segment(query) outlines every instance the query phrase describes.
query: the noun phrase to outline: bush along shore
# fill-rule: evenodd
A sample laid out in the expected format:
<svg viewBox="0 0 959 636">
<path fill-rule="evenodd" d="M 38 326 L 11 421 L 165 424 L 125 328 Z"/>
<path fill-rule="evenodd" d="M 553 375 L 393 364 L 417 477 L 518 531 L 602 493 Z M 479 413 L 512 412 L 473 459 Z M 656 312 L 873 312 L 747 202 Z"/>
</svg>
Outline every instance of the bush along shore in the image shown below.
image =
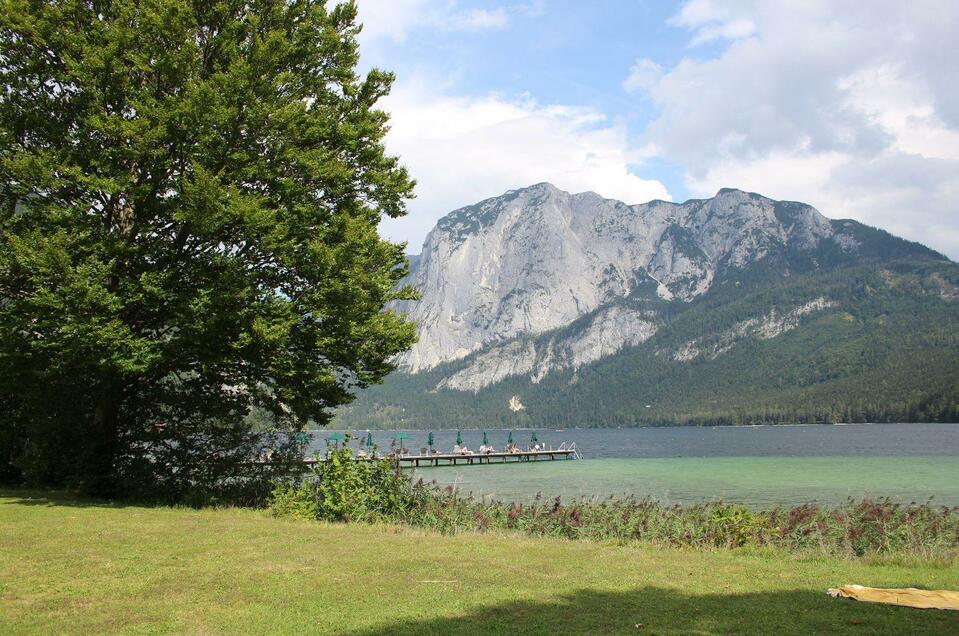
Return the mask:
<svg viewBox="0 0 959 636">
<path fill-rule="evenodd" d="M 462 496 L 451 487 L 441 489 L 421 480 L 415 483 L 388 461 L 355 461 L 349 448 L 332 450 L 326 462 L 318 463 L 305 478 L 277 484 L 268 503 L 272 513 L 278 516 L 331 521 L 398 523 L 435 530 L 441 533 L 512 531 L 534 536 L 555 537 L 593 541 L 636 542 L 704 549 L 758 547 L 778 548 L 794 552 L 843 557 L 892 556 L 959 562 L 959 507 L 934 506 L 930 503 L 904 505 L 886 499 L 855 501 L 831 508 L 812 504 L 756 512 L 736 503 L 705 503 L 691 506 L 667 505 L 648 499 L 624 498 L 564 503 L 561 499 L 539 499 L 529 504 L 484 501 Z"/>
</svg>

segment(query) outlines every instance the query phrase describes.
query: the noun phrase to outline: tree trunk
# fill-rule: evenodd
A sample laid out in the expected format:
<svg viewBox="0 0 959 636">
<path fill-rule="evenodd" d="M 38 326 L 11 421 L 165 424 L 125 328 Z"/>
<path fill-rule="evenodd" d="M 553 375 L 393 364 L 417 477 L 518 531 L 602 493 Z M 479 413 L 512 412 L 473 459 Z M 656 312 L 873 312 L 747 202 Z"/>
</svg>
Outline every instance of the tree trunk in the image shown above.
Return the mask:
<svg viewBox="0 0 959 636">
<path fill-rule="evenodd" d="M 116 463 L 120 449 L 119 438 L 119 416 L 120 396 L 119 383 L 111 372 L 107 372 L 95 401 L 86 455 L 80 465 L 80 479 L 84 489 L 91 494 L 103 497 L 112 498 L 120 494 L 118 490 Z M 119 210 L 115 208 L 108 219 L 111 229 L 115 229 L 124 239 L 131 234 L 135 217 L 132 196 L 128 193 L 121 193 L 117 201 Z M 113 270 L 106 279 L 106 287 L 112 294 L 116 294 L 120 280 L 117 270 L 120 265 L 115 264 Z M 131 169 L 131 182 L 134 186 L 138 180 L 135 164 Z"/>
<path fill-rule="evenodd" d="M 107 381 L 102 388 L 94 409 L 85 456 L 80 466 L 81 472 L 80 479 L 84 490 L 93 495 L 110 498 L 118 495 L 116 464 L 119 448 L 119 395 L 114 381 Z"/>
</svg>

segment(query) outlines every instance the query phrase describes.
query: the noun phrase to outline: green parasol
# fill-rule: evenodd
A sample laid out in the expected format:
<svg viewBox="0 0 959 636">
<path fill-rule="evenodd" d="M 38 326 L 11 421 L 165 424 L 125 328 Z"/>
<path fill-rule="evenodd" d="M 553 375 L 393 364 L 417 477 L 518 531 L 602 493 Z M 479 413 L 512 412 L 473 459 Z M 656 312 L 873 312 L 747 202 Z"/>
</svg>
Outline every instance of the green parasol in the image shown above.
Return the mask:
<svg viewBox="0 0 959 636">
<path fill-rule="evenodd" d="M 484 430 L 483 437 L 483 445 L 489 445 L 487 433 Z"/>
<path fill-rule="evenodd" d="M 366 446 L 369 447 L 373 447 L 374 443 L 373 439 L 372 432 L 368 432 L 366 442 Z"/>
<path fill-rule="evenodd" d="M 460 430 L 457 433 L 456 444 L 458 445 L 463 445 L 463 441 Z"/>
<path fill-rule="evenodd" d="M 400 449 L 404 451 L 404 446 L 403 441 L 409 437 L 407 433 L 404 432 L 400 432 L 393 436 L 394 441 L 400 441 Z"/>
<path fill-rule="evenodd" d="M 536 443 L 538 441 L 538 437 L 536 431 L 532 431 L 530 442 L 532 443 Z"/>
<path fill-rule="evenodd" d="M 514 432 L 510 431 L 508 437 L 507 443 L 509 444 L 513 444 L 513 433 Z"/>
<path fill-rule="evenodd" d="M 325 439 L 327 443 L 332 442 L 337 443 L 345 439 L 343 433 L 333 433 L 328 436 Z"/>
<path fill-rule="evenodd" d="M 429 432 L 428 437 L 428 446 L 431 447 L 434 445 L 434 436 L 433 432 Z"/>
</svg>

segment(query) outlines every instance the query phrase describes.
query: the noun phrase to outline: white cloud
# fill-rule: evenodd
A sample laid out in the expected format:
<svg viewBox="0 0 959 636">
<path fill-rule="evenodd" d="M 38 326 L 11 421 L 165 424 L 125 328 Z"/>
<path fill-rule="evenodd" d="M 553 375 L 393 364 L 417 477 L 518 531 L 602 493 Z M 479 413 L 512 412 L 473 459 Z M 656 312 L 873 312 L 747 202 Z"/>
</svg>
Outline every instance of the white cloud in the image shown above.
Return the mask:
<svg viewBox="0 0 959 636">
<path fill-rule="evenodd" d="M 418 251 L 422 238 L 441 216 L 454 209 L 512 189 L 547 180 L 571 193 L 589 190 L 634 204 L 654 199 L 669 199 L 669 194 L 661 182 L 641 179 L 629 167 L 643 160 L 648 149 L 632 148 L 624 127 L 605 120 L 603 115 L 591 109 L 561 105 L 543 105 L 531 98 L 509 99 L 494 94 L 481 97 L 454 97 L 437 95 L 428 82 L 412 82 L 398 85 L 382 105 L 391 113 L 391 130 L 387 138 L 388 151 L 399 155 L 418 181 L 417 198 L 410 203 L 410 215 L 404 219 L 384 221 L 382 229 L 391 239 L 409 241 L 411 251 Z"/>
<path fill-rule="evenodd" d="M 379 41 L 385 40 L 403 44 L 413 31 L 420 28 L 428 28 L 446 31 L 478 31 L 490 29 L 502 29 L 508 25 L 512 14 L 534 15 L 539 8 L 538 4 L 505 5 L 491 8 L 464 8 L 455 0 L 358 0 L 358 21 L 363 24 L 361 39 L 364 48 L 372 46 Z"/>
<path fill-rule="evenodd" d="M 786 0 L 782 2 L 695 0 L 686 3 L 670 23 L 691 30 L 691 45 L 723 38 L 729 45 L 714 59 L 685 59 L 647 86 L 648 93 L 660 112 L 645 135 L 666 157 L 685 166 L 689 188 L 695 196 L 710 195 L 723 186 L 743 187 L 775 197 L 809 201 L 831 217 L 852 217 L 925 243 L 954 257 L 959 256 L 959 89 L 959 66 L 954 61 L 959 32 L 959 4 L 917 0 L 913 2 L 836 3 L 824 0 Z"/>
<path fill-rule="evenodd" d="M 756 24 L 742 12 L 744 8 L 740 2 L 718 2 L 714 0 L 691 0 L 682 7 L 679 13 L 669 20 L 670 24 L 687 28 L 695 33 L 689 45 L 694 46 L 721 39 L 732 40 L 744 38 L 753 35 L 756 31 Z"/>
<path fill-rule="evenodd" d="M 386 143 L 389 152 L 399 156 L 417 181 L 417 197 L 408 206 L 410 214 L 399 220 L 384 219 L 381 229 L 390 239 L 409 242 L 409 249 L 417 252 L 425 235 L 440 217 L 452 210 L 509 190 L 547 180 L 571 192 L 593 190 L 607 196 L 635 203 L 671 197 L 661 182 L 642 179 L 629 169 L 653 153 L 652 145 L 633 147 L 624 126 L 607 121 L 603 114 L 593 109 L 567 105 L 541 104 L 531 97 L 507 98 L 493 94 L 481 96 L 453 96 L 442 93 L 452 84 L 448 77 L 418 81 L 405 76 L 395 85 L 392 93 L 380 105 L 392 115 Z M 391 44 L 403 44 L 419 29 L 457 31 L 505 28 L 513 16 L 534 17 L 544 14 L 544 0 L 507 3 L 485 8 L 468 8 L 457 0 L 359 0 L 359 21 L 364 23 L 361 47 L 375 59 Z"/>
<path fill-rule="evenodd" d="M 659 64 L 648 58 L 643 58 L 637 60 L 626 79 L 623 82 L 623 88 L 629 92 L 636 92 L 647 90 L 658 82 L 662 78 L 663 70 Z"/>
<path fill-rule="evenodd" d="M 509 16 L 505 8 L 498 8 L 493 10 L 481 9 L 474 9 L 452 14 L 447 17 L 446 25 L 453 30 L 479 30 L 493 28 L 503 28 L 508 24 Z"/>
<path fill-rule="evenodd" d="M 713 0 L 690 0 L 683 5 L 678 13 L 669 20 L 670 24 L 691 28 L 697 28 L 706 24 L 728 20 L 730 16 L 730 9 L 727 3 L 723 4 Z"/>
<path fill-rule="evenodd" d="M 400 44 L 405 41 L 410 30 L 422 22 L 429 3 L 428 0 L 358 0 L 358 20 L 363 26 L 360 38 L 364 49 L 379 40 L 389 40 Z"/>
<path fill-rule="evenodd" d="M 933 105 L 933 96 L 925 85 L 911 77 L 910 70 L 900 63 L 869 67 L 841 79 L 837 87 L 845 93 L 844 106 L 861 113 L 871 122 L 887 131 L 891 136 L 896 147 L 903 152 L 924 157 L 959 160 L 959 128 L 953 128 L 943 122 Z"/>
</svg>

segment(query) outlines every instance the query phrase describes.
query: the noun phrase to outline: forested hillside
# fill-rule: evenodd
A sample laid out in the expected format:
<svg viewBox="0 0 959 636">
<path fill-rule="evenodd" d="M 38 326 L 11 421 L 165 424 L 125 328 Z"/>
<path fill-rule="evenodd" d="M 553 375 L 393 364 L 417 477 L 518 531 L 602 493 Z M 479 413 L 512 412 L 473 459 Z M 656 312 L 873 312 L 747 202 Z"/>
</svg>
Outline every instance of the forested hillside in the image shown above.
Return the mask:
<svg viewBox="0 0 959 636">
<path fill-rule="evenodd" d="M 765 260 L 715 281 L 709 291 L 687 303 L 669 302 L 639 291 L 616 302 L 632 310 L 655 315 L 660 327 L 650 339 L 589 364 L 551 372 L 535 382 L 527 375 L 513 375 L 473 392 L 441 387 L 442 380 L 469 366 L 483 352 L 415 374 L 393 373 L 384 384 L 365 391 L 352 405 L 341 409 L 334 423 L 341 426 L 399 428 L 432 427 L 606 426 L 881 421 L 959 421 L 959 264 L 937 259 L 880 259 L 876 253 L 863 264 L 797 273 L 797 268 L 772 267 Z M 519 346 L 561 341 L 589 321 L 589 315 L 558 330 L 515 338 Z M 508 406 L 515 395 L 522 407 L 518 412 Z"/>
</svg>

